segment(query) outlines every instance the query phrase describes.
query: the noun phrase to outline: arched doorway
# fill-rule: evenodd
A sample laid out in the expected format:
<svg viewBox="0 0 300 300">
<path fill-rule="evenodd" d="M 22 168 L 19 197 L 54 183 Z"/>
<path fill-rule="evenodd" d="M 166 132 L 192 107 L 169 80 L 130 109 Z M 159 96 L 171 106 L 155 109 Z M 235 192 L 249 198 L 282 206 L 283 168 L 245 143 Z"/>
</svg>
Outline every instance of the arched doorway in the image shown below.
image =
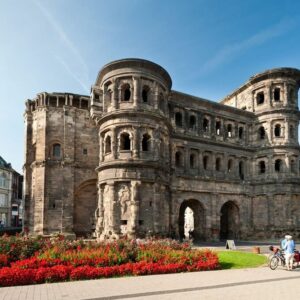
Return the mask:
<svg viewBox="0 0 300 300">
<path fill-rule="evenodd" d="M 232 201 L 228 201 L 223 205 L 221 209 L 220 228 L 220 239 L 236 239 L 238 238 L 239 226 L 239 209 L 237 205 Z"/>
<path fill-rule="evenodd" d="M 82 237 L 86 237 L 90 236 L 93 232 L 95 228 L 95 211 L 97 207 L 97 191 L 96 180 L 92 180 L 82 183 L 76 192 L 75 196 L 74 207 L 74 225 L 73 229 L 76 236 Z"/>
<path fill-rule="evenodd" d="M 193 229 L 192 235 L 195 240 L 205 240 L 205 214 L 204 209 L 201 203 L 196 200 L 193 199 L 189 200 L 185 200 L 181 205 L 179 211 L 179 233 L 180 239 L 185 239 L 185 234 L 189 229 L 187 228 Z"/>
</svg>

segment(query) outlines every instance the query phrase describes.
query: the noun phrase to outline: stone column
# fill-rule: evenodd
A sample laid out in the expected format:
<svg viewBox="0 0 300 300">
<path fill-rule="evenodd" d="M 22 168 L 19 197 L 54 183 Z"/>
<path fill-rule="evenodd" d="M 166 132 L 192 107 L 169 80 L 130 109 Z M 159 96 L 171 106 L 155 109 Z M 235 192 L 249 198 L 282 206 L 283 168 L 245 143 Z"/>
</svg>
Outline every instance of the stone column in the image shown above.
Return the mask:
<svg viewBox="0 0 300 300">
<path fill-rule="evenodd" d="M 109 221 L 109 231 L 111 231 L 114 237 L 118 237 L 119 229 L 120 231 L 119 221 L 119 217 L 117 201 L 115 194 L 115 190 L 114 181 L 110 181 L 107 183 L 108 187 L 108 199 L 110 203 L 110 210 L 111 211 L 107 212 L 110 216 Z"/>
<path fill-rule="evenodd" d="M 138 128 L 134 128 L 132 138 L 133 139 L 132 144 L 133 148 L 132 146 L 133 152 L 133 158 L 139 158 L 139 152 L 140 148 L 139 150 L 140 139 L 139 130 Z"/>
<path fill-rule="evenodd" d="M 220 224 L 220 213 L 221 212 L 217 211 L 217 202 L 218 196 L 216 193 L 212 193 L 211 196 L 211 222 L 210 227 L 209 229 L 207 225 L 206 235 L 209 235 L 205 237 L 208 238 L 210 234 L 212 240 L 217 241 L 219 240 Z"/>
<path fill-rule="evenodd" d="M 256 92 L 252 91 L 252 96 L 251 94 L 252 98 L 251 101 L 252 99 L 252 110 L 254 113 L 255 109 L 255 93 Z"/>
<path fill-rule="evenodd" d="M 140 184 L 140 182 L 138 181 L 131 181 L 131 192 L 130 211 L 130 222 L 128 227 L 129 231 L 129 236 L 134 237 L 138 234 L 139 216 L 139 202 L 138 187 Z"/>
<path fill-rule="evenodd" d="M 199 156 L 198 157 L 199 161 L 198 166 L 198 173 L 199 175 L 203 174 L 203 154 L 200 150 L 199 152 Z"/>
<path fill-rule="evenodd" d="M 137 107 L 140 93 L 139 82 L 140 82 L 140 78 L 138 77 L 133 77 L 133 107 L 135 108 Z"/>
<path fill-rule="evenodd" d="M 266 86 L 267 96 L 267 100 L 271 108 L 273 106 L 272 97 L 272 91 L 271 84 L 267 84 Z"/>
<path fill-rule="evenodd" d="M 105 112 L 105 108 L 107 111 L 106 107 L 106 103 L 107 93 L 107 86 L 104 85 L 103 90 L 103 105 L 102 103 L 103 108 L 103 112 Z"/>
<path fill-rule="evenodd" d="M 112 101 L 111 106 L 112 104 L 112 109 L 114 110 L 118 108 L 118 98 L 119 100 L 118 95 L 119 97 L 118 88 L 118 80 L 115 79 L 113 82 L 112 89 Z"/>
<path fill-rule="evenodd" d="M 268 155 L 268 176 L 269 176 L 271 177 L 274 172 L 273 161 L 273 157 L 272 155 Z"/>
<path fill-rule="evenodd" d="M 286 106 L 288 105 L 288 89 L 287 84 L 288 83 L 284 82 L 283 89 L 283 100 L 282 98 L 283 102 L 283 105 Z"/>
<path fill-rule="evenodd" d="M 114 160 L 115 159 L 119 158 L 118 157 L 118 150 L 117 152 L 118 145 L 117 140 L 116 129 L 114 126 L 111 131 L 112 131 L 111 141 L 112 145 L 111 143 L 111 148 Z"/>
<path fill-rule="evenodd" d="M 162 215 L 160 209 L 160 184 L 156 183 L 154 183 L 153 186 L 153 212 L 152 210 L 153 216 L 153 228 L 154 234 L 159 233 L 160 229 L 160 220 L 162 220 Z"/>
<path fill-rule="evenodd" d="M 190 163 L 189 158 L 189 152 L 190 152 L 188 148 L 186 146 L 184 149 L 184 173 L 188 173 L 188 172 L 190 168 L 189 163 Z"/>
<path fill-rule="evenodd" d="M 157 109 L 159 108 L 157 107 L 161 107 L 160 105 L 162 104 L 158 103 L 159 101 L 159 92 L 157 83 L 155 83 L 154 86 L 154 99 L 153 97 L 154 103 L 154 108 Z"/>
<path fill-rule="evenodd" d="M 66 106 L 70 105 L 68 99 L 69 101 L 68 96 L 66 93 L 65 98 L 65 104 Z"/>
<path fill-rule="evenodd" d="M 100 237 L 101 233 L 102 233 L 104 228 L 103 224 L 104 218 L 104 214 L 103 195 L 103 189 L 99 183 L 98 186 L 98 203 L 97 208 L 95 213 L 96 225 L 95 234 L 97 238 Z"/>
<path fill-rule="evenodd" d="M 102 162 L 103 160 L 103 145 L 104 147 L 103 142 L 103 137 L 101 133 L 100 132 L 99 130 L 99 162 Z"/>
</svg>

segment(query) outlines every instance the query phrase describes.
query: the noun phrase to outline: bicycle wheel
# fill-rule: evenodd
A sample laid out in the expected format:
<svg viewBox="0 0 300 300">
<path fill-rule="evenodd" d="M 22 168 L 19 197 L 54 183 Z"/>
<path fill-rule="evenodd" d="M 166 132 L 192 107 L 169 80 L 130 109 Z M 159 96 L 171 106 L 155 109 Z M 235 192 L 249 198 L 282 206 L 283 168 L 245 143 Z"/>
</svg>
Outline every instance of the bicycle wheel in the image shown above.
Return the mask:
<svg viewBox="0 0 300 300">
<path fill-rule="evenodd" d="M 271 270 L 274 270 L 278 267 L 279 261 L 278 257 L 274 256 L 270 259 L 269 266 Z"/>
</svg>

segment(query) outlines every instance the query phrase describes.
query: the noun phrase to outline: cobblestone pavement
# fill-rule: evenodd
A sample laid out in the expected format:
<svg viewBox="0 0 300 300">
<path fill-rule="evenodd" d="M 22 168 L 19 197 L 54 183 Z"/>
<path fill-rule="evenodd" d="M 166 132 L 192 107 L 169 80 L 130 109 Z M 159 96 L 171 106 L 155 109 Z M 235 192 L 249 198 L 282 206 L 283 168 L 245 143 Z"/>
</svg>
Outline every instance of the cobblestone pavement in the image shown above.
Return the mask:
<svg viewBox="0 0 300 300">
<path fill-rule="evenodd" d="M 28 300 L 86 299 L 100 300 L 105 299 L 150 299 L 215 299 L 262 299 L 266 300 L 271 299 L 281 299 L 288 297 L 298 300 L 300 293 L 300 268 L 292 271 L 287 271 L 280 267 L 275 272 L 266 267 L 261 267 L 252 269 L 228 270 L 204 272 L 187 273 L 118 278 L 84 281 L 57 283 L 37 285 L 0 288 L 0 299 L 11 300 L 27 299 Z"/>
</svg>

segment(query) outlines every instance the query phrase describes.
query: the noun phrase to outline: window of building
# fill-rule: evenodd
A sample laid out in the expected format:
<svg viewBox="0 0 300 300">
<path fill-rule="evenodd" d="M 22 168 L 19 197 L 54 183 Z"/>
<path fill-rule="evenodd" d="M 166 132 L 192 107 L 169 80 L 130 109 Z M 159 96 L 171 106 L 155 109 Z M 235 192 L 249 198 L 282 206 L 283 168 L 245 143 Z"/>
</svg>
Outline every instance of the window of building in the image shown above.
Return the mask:
<svg viewBox="0 0 300 300">
<path fill-rule="evenodd" d="M 239 175 L 240 179 L 244 180 L 244 164 L 241 160 L 239 163 Z"/>
<path fill-rule="evenodd" d="M 280 137 L 281 135 L 281 125 L 280 124 L 276 124 L 275 126 L 274 133 L 275 137 Z"/>
<path fill-rule="evenodd" d="M 57 143 L 53 145 L 52 148 L 52 156 L 55 158 L 60 158 L 61 156 L 61 145 Z"/>
<path fill-rule="evenodd" d="M 244 106 L 240 109 L 245 110 L 248 108 L 245 106 Z"/>
<path fill-rule="evenodd" d="M 111 153 L 111 137 L 108 135 L 105 140 L 105 154 L 110 153 Z"/>
<path fill-rule="evenodd" d="M 190 154 L 190 168 L 195 168 L 195 154 Z"/>
<path fill-rule="evenodd" d="M 296 173 L 296 167 L 295 160 L 292 159 L 290 163 L 291 172 L 294 173 Z"/>
<path fill-rule="evenodd" d="M 88 154 L 88 150 L 85 148 L 83 148 L 83 155 L 87 155 Z"/>
<path fill-rule="evenodd" d="M 175 163 L 176 167 L 182 167 L 183 163 L 181 162 L 183 161 L 182 157 L 182 153 L 179 151 L 178 150 L 175 154 Z"/>
<path fill-rule="evenodd" d="M 196 117 L 193 115 L 192 114 L 189 118 L 189 129 L 195 129 L 196 125 Z"/>
<path fill-rule="evenodd" d="M 259 105 L 263 104 L 265 99 L 264 94 L 264 92 L 259 92 L 258 94 L 257 92 L 256 99 L 257 105 Z"/>
<path fill-rule="evenodd" d="M 203 130 L 204 132 L 208 132 L 209 128 L 209 120 L 206 118 L 204 118 L 203 121 Z"/>
<path fill-rule="evenodd" d="M 216 121 L 216 135 L 220 135 L 221 133 L 221 121 Z"/>
<path fill-rule="evenodd" d="M 262 125 L 259 129 L 259 137 L 261 140 L 265 139 L 265 129 Z"/>
<path fill-rule="evenodd" d="M 150 143 L 151 139 L 150 135 L 146 133 L 146 134 L 143 135 L 142 144 L 142 151 L 150 151 Z"/>
<path fill-rule="evenodd" d="M 0 207 L 6 207 L 8 206 L 7 195 L 5 194 L 0 194 Z"/>
<path fill-rule="evenodd" d="M 265 161 L 260 161 L 259 164 L 259 172 L 260 174 L 264 174 L 266 172 L 266 168 Z"/>
<path fill-rule="evenodd" d="M 238 133 L 239 137 L 239 139 L 243 139 L 244 135 L 244 128 L 243 127 L 239 127 Z"/>
<path fill-rule="evenodd" d="M 292 87 L 289 92 L 289 98 L 290 102 L 294 102 L 295 96 L 295 91 Z"/>
<path fill-rule="evenodd" d="M 203 159 L 203 169 L 206 170 L 208 169 L 208 165 L 209 157 L 208 156 L 204 156 Z"/>
<path fill-rule="evenodd" d="M 281 172 L 282 168 L 282 160 L 278 159 L 275 161 L 275 171 L 277 172 Z"/>
<path fill-rule="evenodd" d="M 131 93 L 130 86 L 129 84 L 125 84 L 122 88 L 123 93 L 122 93 L 123 95 L 122 100 L 125 101 L 130 101 L 131 97 Z"/>
<path fill-rule="evenodd" d="M 273 98 L 274 96 L 274 101 L 278 102 L 279 100 L 280 102 L 280 88 L 275 88 L 274 91 Z"/>
<path fill-rule="evenodd" d="M 216 171 L 220 171 L 221 169 L 221 159 L 220 158 L 216 158 Z"/>
<path fill-rule="evenodd" d="M 129 134 L 125 132 L 126 133 L 122 133 L 120 137 L 120 150 L 131 150 L 131 143 L 130 136 Z"/>
<path fill-rule="evenodd" d="M 0 173 L 0 187 L 5 187 L 3 188 L 7 187 L 7 179 L 6 175 L 2 173 L 1 175 Z"/>
<path fill-rule="evenodd" d="M 150 90 L 148 86 L 144 86 L 142 92 L 142 99 L 144 103 L 147 103 L 149 99 L 149 90 Z"/>
<path fill-rule="evenodd" d="M 228 124 L 227 127 L 227 135 L 229 138 L 232 137 L 232 124 Z"/>
<path fill-rule="evenodd" d="M 176 112 L 175 117 L 175 122 L 176 126 L 181 127 L 182 127 L 182 114 L 180 112 Z"/>
<path fill-rule="evenodd" d="M 232 159 L 230 159 L 228 160 L 227 169 L 228 173 L 230 173 L 231 172 L 233 167 L 233 163 Z"/>
<path fill-rule="evenodd" d="M 290 125 L 289 130 L 290 134 L 290 138 L 294 138 L 295 136 L 294 130 L 294 126 L 292 125 Z"/>
<path fill-rule="evenodd" d="M 165 104 L 164 97 L 162 93 L 160 93 L 158 98 L 159 104 L 159 109 L 162 111 L 166 110 L 165 109 Z"/>
</svg>

